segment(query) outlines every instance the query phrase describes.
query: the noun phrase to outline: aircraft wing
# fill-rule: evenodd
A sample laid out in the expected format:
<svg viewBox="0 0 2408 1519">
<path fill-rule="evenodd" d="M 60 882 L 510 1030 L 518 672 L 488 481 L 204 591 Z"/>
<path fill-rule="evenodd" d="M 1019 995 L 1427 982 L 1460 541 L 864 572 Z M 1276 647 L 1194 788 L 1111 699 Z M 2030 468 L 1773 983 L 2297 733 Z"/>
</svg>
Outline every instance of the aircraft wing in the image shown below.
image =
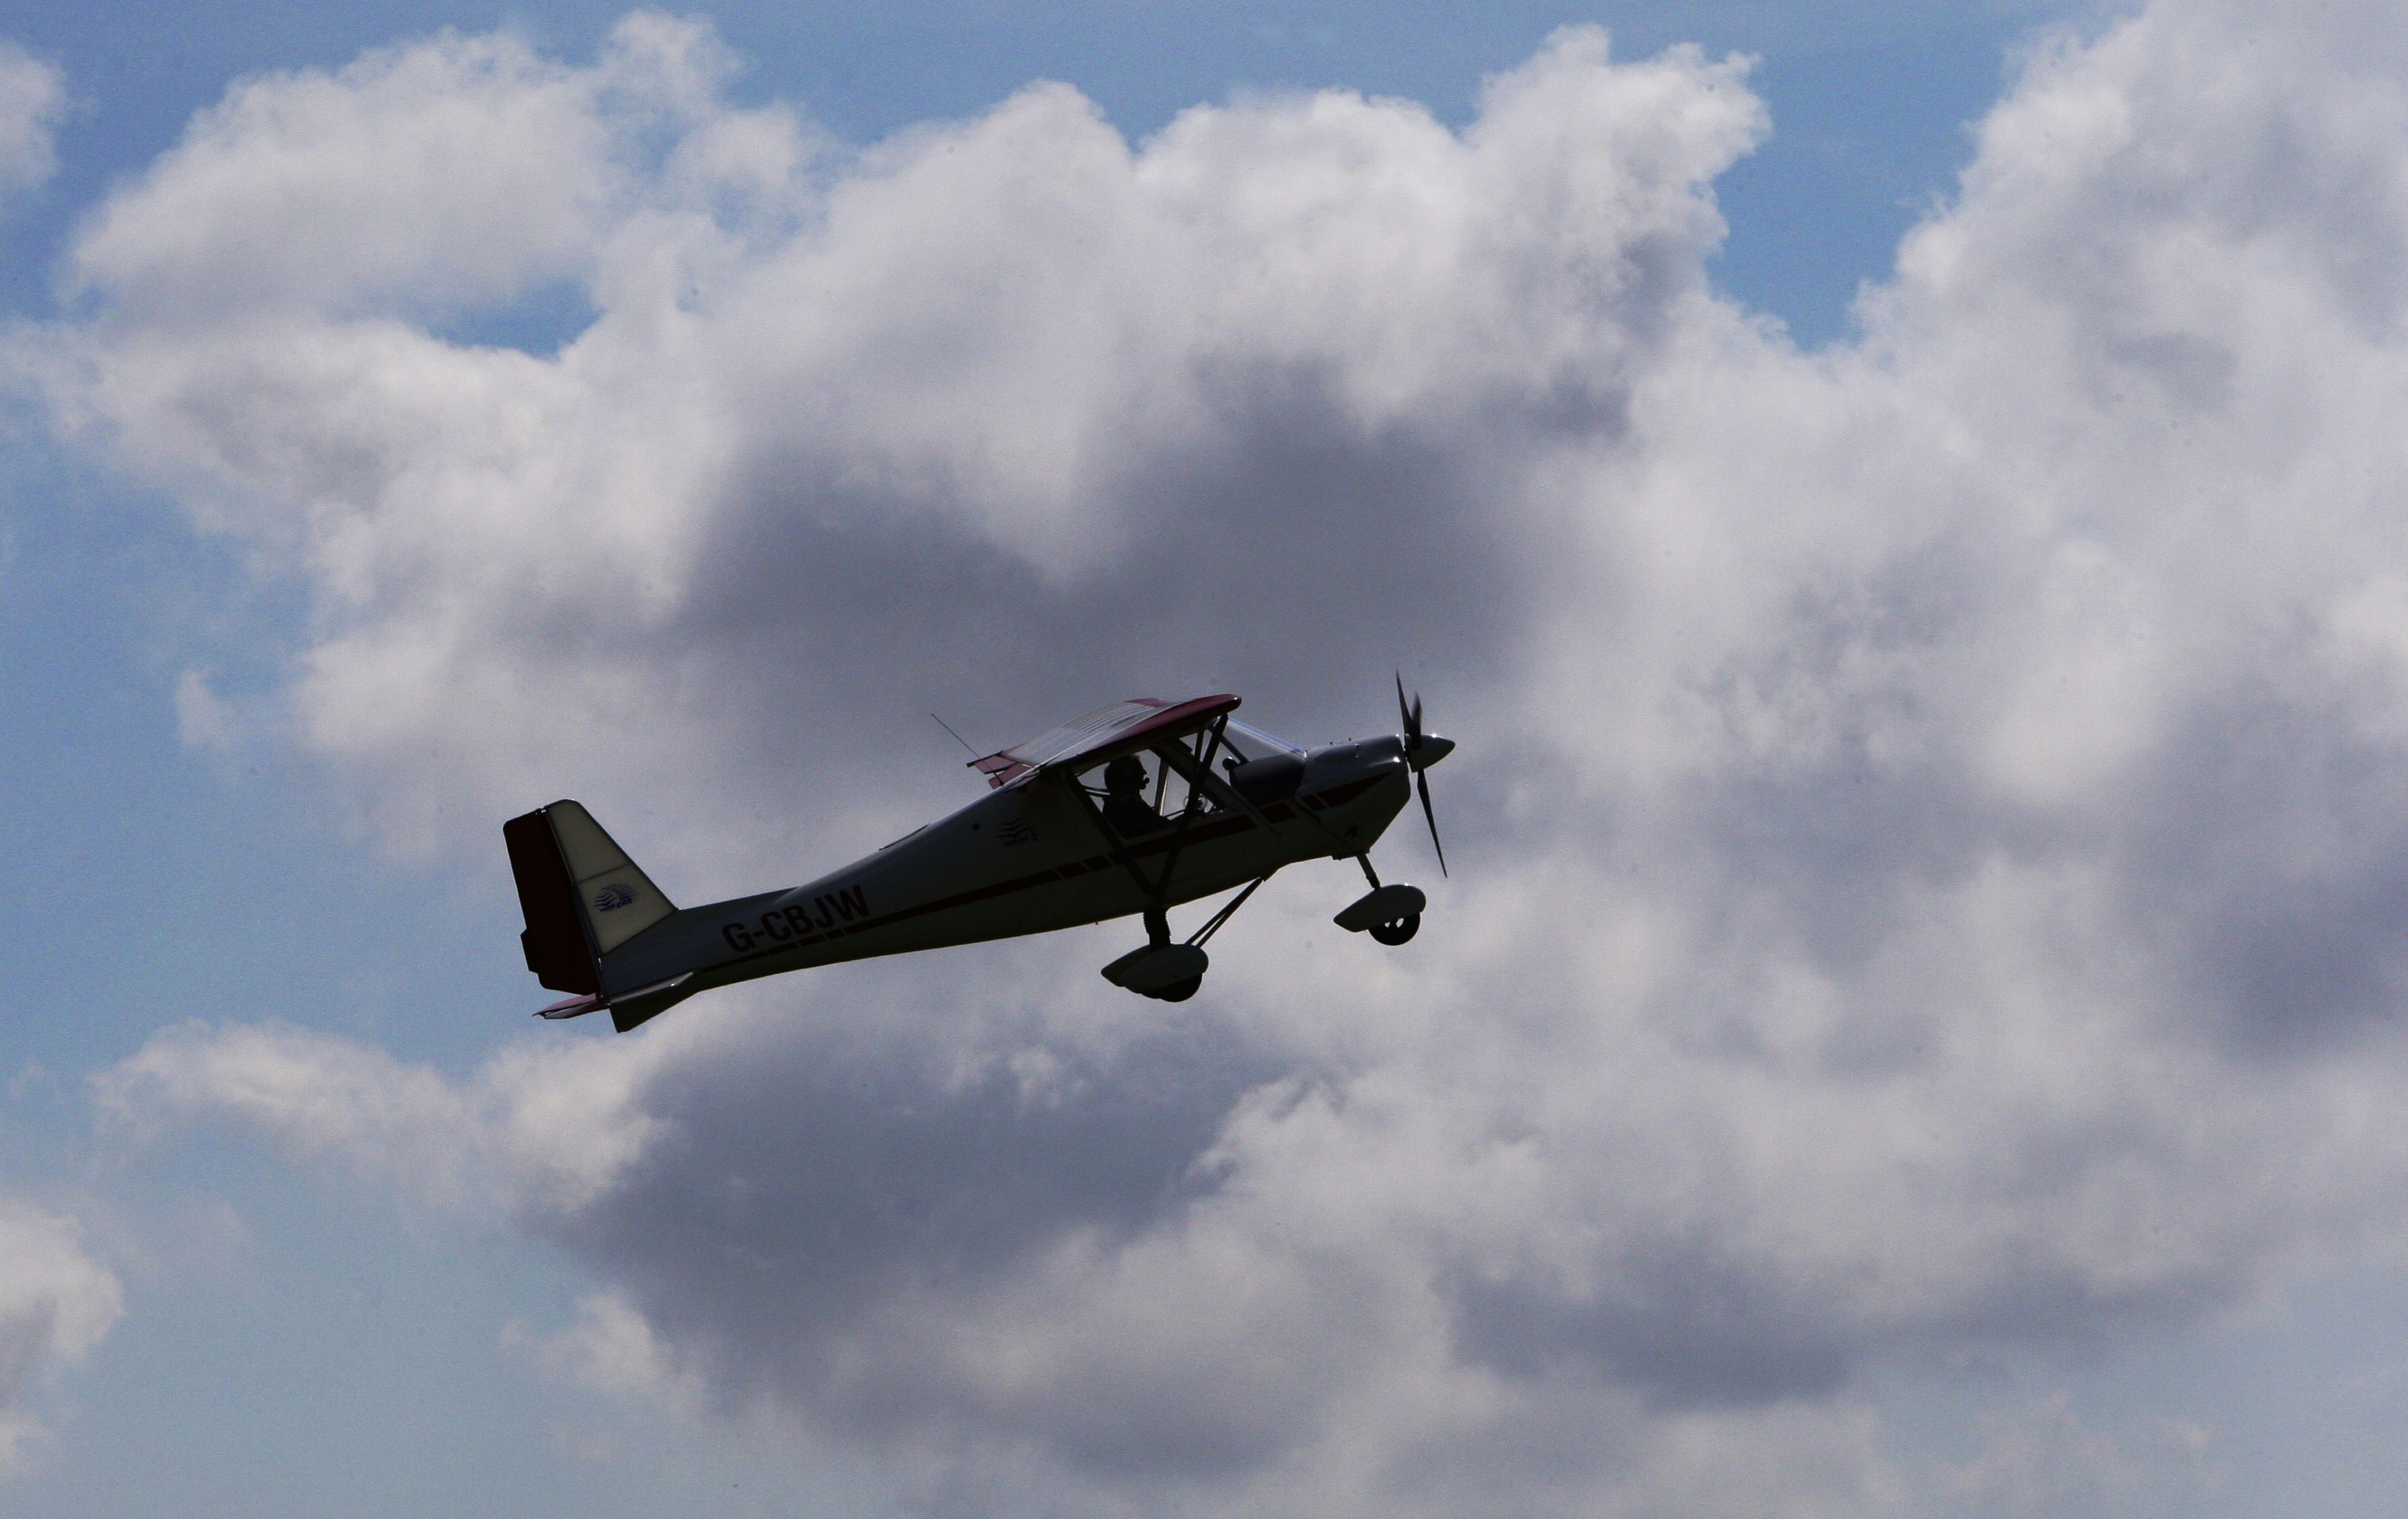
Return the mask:
<svg viewBox="0 0 2408 1519">
<path fill-rule="evenodd" d="M 1223 694 L 1173 702 L 1153 697 L 1135 698 L 1102 708 L 1023 743 L 970 762 L 997 788 L 1017 784 L 1045 770 L 1081 768 L 1195 733 L 1241 705 L 1239 695 Z"/>
</svg>

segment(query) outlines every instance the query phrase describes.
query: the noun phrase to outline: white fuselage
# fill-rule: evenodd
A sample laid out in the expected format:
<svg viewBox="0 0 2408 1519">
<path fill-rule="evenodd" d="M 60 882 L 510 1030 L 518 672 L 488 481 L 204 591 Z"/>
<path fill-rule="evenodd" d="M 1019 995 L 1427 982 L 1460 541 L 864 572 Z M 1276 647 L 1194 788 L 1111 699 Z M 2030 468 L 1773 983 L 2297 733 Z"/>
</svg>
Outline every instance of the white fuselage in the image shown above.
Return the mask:
<svg viewBox="0 0 2408 1519">
<path fill-rule="evenodd" d="M 1177 855 L 1159 905 L 1170 907 L 1242 885 L 1306 858 L 1352 857 L 1368 851 L 1412 797 L 1412 777 L 1397 737 L 1325 747 L 1308 753 L 1295 795 L 1245 808 L 1205 805 L 1146 834 L 1124 840 L 1102 824 L 1067 774 L 1040 773 L 1004 787 L 852 864 L 800 887 L 688 909 L 647 930 L 610 955 L 603 973 L 606 998 L 691 970 L 683 994 L 813 966 L 1049 931 L 1139 913 L 1154 905 L 1164 861 Z"/>
</svg>

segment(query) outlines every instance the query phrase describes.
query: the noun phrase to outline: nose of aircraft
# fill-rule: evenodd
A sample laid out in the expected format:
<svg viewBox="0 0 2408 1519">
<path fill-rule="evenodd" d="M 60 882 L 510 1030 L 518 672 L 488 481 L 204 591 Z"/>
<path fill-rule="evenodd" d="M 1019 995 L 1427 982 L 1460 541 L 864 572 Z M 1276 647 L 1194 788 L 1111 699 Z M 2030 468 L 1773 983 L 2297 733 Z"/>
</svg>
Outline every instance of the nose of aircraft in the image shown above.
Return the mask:
<svg viewBox="0 0 2408 1519">
<path fill-rule="evenodd" d="M 1455 748 L 1455 741 L 1440 735 L 1426 733 L 1421 735 L 1417 745 L 1408 751 L 1408 756 L 1416 771 L 1425 769 L 1445 759 Z"/>
</svg>

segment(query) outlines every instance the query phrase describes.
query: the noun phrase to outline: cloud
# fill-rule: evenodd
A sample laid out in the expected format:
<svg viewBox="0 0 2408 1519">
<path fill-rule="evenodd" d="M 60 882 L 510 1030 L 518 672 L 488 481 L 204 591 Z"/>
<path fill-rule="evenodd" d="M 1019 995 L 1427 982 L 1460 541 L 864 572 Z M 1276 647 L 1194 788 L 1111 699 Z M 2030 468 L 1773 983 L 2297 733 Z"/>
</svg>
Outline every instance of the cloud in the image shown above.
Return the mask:
<svg viewBox="0 0 2408 1519">
<path fill-rule="evenodd" d="M 672 125 L 708 97 L 725 64 L 707 33 L 694 26 L 640 17 L 619 27 L 600 65 L 579 71 L 542 61 L 516 36 L 441 36 L 417 45 L 372 51 L 340 72 L 268 74 L 236 84 L 135 188 L 109 200 L 77 242 L 68 266 L 75 287 L 104 296 L 118 313 L 165 325 L 192 313 L 211 323 L 299 308 L 320 311 L 400 307 L 439 312 L 518 294 L 545 280 L 576 277 L 590 269 L 593 247 L 636 189 L 626 181 L 627 138 Z"/>
<path fill-rule="evenodd" d="M 505 1326 L 505 1345 L 531 1354 L 546 1371 L 562 1382 L 623 1398 L 653 1401 L 674 1412 L 686 1412 L 704 1399 L 693 1377 L 683 1373 L 652 1325 L 625 1298 L 608 1293 L 592 1295 L 580 1303 L 577 1320 L 569 1328 L 547 1337 L 536 1337 L 522 1325 Z"/>
<path fill-rule="evenodd" d="M 1761 129 L 1735 67 L 1684 55 L 1606 70 L 1600 36 L 1582 36 L 1498 85 L 1477 132 L 1459 139 L 1414 107 L 1340 96 L 1187 114 L 1139 156 L 1070 90 L 1037 85 L 978 120 L 862 152 L 831 179 L 784 115 L 720 110 L 662 146 L 663 117 L 631 103 L 542 142 L 545 178 L 620 187 L 608 225 L 580 232 L 596 320 L 553 358 L 443 340 L 399 280 L 501 299 L 525 281 L 513 171 L 449 160 L 403 175 L 368 157 L 342 187 L 292 194 L 313 233 L 264 258 L 252 155 L 277 165 L 318 139 L 320 115 L 377 142 L 415 143 L 463 112 L 462 141 L 504 136 L 537 102 L 607 100 L 624 37 L 588 77 L 538 66 L 507 42 L 440 42 L 347 70 L 249 85 L 97 219 L 68 265 L 108 303 L 96 324 L 43 354 L 62 420 L 186 493 L 208 522 L 264 538 L 318 592 L 328 628 L 293 696 L 308 741 L 388 782 L 390 826 L 417 843 L 484 827 L 560 731 L 582 731 L 695 795 L 747 786 L 775 753 L 865 769 L 851 713 L 887 689 L 893 625 L 951 666 L 955 722 L 1007 732 L 1166 666 L 1288 673 L 1297 663 L 1283 619 L 1303 593 L 1328 602 L 1332 656 L 1361 671 L 1398 654 L 1397 629 L 1503 618 L 1481 577 L 1529 549 L 1489 524 L 1515 500 L 1526 441 L 1612 424 L 1628 370 L 1682 303 L 1703 300 L 1697 263 L 1720 226 L 1697 187 Z M 472 748 L 484 777 L 427 775 L 419 735 L 466 707 L 494 717 Z M 439 229 L 397 250 L 357 251 L 349 228 L 401 219 Z M 1233 529 L 1277 536 L 1278 555 L 1222 552 Z M 710 671 L 775 669 L 738 700 Z M 1081 650 L 1075 662 L 1031 660 L 1044 644 Z M 1567 154 L 1593 167 L 1557 184 Z M 1394 537 L 1419 553 L 1364 552 Z M 1464 573 L 1424 575 L 1434 553 Z M 1190 587 L 1166 607 L 1165 574 Z"/>
<path fill-rule="evenodd" d="M 1741 66 L 1684 50 L 1628 63 L 1577 28 L 1489 85 L 1469 127 L 1341 92 L 1197 107 L 1135 145 L 1062 85 L 847 152 L 783 111 L 724 105 L 706 34 L 639 17 L 588 67 L 544 62 L 509 38 L 446 38 L 244 87 L 98 215 L 69 262 L 97 307 L 14 354 L 67 432 L 171 489 L 314 599 L 289 701 L 295 730 L 400 848 L 494 855 L 494 822 L 550 795 L 581 795 L 681 898 L 771 884 L 882 841 L 946 801 L 928 709 L 998 742 L 1128 690 L 1240 689 L 1274 728 L 1380 725 L 1386 671 L 1408 665 L 1462 750 L 1437 779 L 1459 876 L 1412 948 L 1389 956 L 1320 926 L 1345 889 L 1287 877 L 1220 940 L 1209 995 L 1172 1012 L 1130 1007 L 1092 974 L 1121 940 L 1082 934 L 718 992 L 626 1039 L 516 1043 L 462 1080 L 288 1027 L 172 1030 L 102 1082 L 108 1111 L 136 1126 L 220 1115 L 448 1207 L 489 1204 L 589 1265 L 606 1287 L 575 1360 L 882 1452 L 900 1486 L 941 1512 L 1003 1490 L 1059 1512 L 1802 1512 L 1947 1507 L 1867 1400 L 1873 1371 L 2094 1344 L 2208 1322 L 2309 1270 L 2398 1256 L 2408 602 L 2398 541 L 2408 81 L 2358 30 L 2398 22 L 2173 0 L 2041 49 L 1988 120 L 1958 199 L 1914 232 L 1856 343 L 1811 354 L 1712 292 L 1713 180 L 1766 129 Z M 554 352 L 470 342 L 546 280 L 573 280 L 594 317 Z M 1963 1477 L 2012 1509 L 2021 1456 Z M 369 250 L 343 226 L 439 228 Z"/>
<path fill-rule="evenodd" d="M 481 1082 L 466 1089 L 355 1042 L 274 1024 L 217 1029 L 195 1024 L 166 1031 L 96 1080 L 95 1099 L 106 1125 L 130 1139 L 154 1139 L 165 1123 L 216 1116 L 272 1131 L 300 1158 L 342 1157 L 362 1163 L 381 1179 L 404 1183 L 415 1198 L 454 1207 L 506 1174 L 529 1202 L 573 1209 L 592 1199 L 647 1142 L 650 1122 L 624 1109 L 622 1085 L 636 1073 L 585 1053 L 527 1047 L 494 1061 Z"/>
<path fill-rule="evenodd" d="M 11 1197 L 0 1197 L 0 1476 L 20 1466 L 45 1432 L 26 1406 L 56 1367 L 80 1360 L 106 1334 L 122 1312 L 122 1295 L 116 1277 L 84 1248 L 81 1230 L 74 1219 Z"/>
<path fill-rule="evenodd" d="M 2195 1424 L 2160 1419 L 2115 1431 L 2085 1424 L 2063 1391 L 2008 1410 L 1984 1414 L 1981 1445 L 1969 1461 L 1938 1469 L 1931 1485 L 1954 1512 L 1998 1516 L 2092 1512 L 2170 1514 L 2198 1512 L 2227 1477 L 2214 1458 L 2214 1434 Z"/>
<path fill-rule="evenodd" d="M 63 82 L 57 68 L 31 56 L 12 41 L 0 37 L 0 195 L 16 193 L 45 181 L 54 167 L 53 130 L 64 100 Z"/>
</svg>

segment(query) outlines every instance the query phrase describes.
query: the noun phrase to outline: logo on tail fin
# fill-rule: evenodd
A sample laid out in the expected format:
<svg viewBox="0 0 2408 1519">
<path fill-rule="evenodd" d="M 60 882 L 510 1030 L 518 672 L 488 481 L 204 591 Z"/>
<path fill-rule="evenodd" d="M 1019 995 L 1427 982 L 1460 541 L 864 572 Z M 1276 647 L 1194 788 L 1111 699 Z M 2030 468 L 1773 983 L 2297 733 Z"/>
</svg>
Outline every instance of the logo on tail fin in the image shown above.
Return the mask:
<svg viewBox="0 0 2408 1519">
<path fill-rule="evenodd" d="M 607 886 L 593 898 L 593 906 L 598 911 L 607 912 L 633 904 L 636 899 L 636 894 L 630 886 L 615 882 Z"/>
</svg>

